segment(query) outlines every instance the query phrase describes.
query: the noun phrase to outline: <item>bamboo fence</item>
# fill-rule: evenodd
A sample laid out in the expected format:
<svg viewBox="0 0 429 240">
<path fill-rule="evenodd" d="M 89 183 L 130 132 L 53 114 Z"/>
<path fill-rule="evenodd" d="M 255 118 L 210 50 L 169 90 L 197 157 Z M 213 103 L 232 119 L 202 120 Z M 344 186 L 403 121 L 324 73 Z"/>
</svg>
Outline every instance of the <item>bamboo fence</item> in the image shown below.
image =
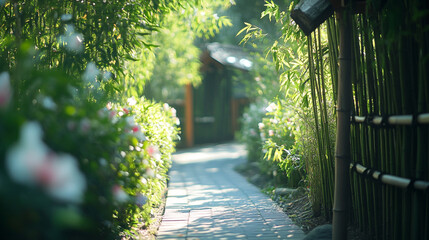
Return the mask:
<svg viewBox="0 0 429 240">
<path fill-rule="evenodd" d="M 425 1 L 402 0 L 400 1 L 388 1 L 385 5 L 362 14 L 354 15 L 352 19 L 352 88 L 353 107 L 350 118 L 351 127 L 350 132 L 351 155 L 350 174 L 351 222 L 357 225 L 374 239 L 398 240 L 403 239 L 429 239 L 429 85 L 429 78 L 428 74 L 429 58 L 429 3 Z M 325 24 L 310 35 L 308 41 L 308 51 L 313 112 L 314 113 L 321 166 L 323 194 L 323 206 L 328 219 L 332 218 L 334 171 L 333 143 L 328 136 L 332 131 L 328 118 L 331 108 L 326 105 L 330 99 L 326 99 L 326 93 L 332 90 L 333 104 L 337 103 L 339 40 L 338 23 L 331 17 Z M 328 47 L 321 44 L 321 31 L 327 31 Z M 331 86 L 327 87 L 328 77 L 331 81 Z"/>
<path fill-rule="evenodd" d="M 418 24 L 424 25 L 428 17 L 412 24 L 413 14 L 411 6 L 418 7 L 414 1 L 403 1 L 397 4 L 402 7 L 404 12 L 399 14 L 388 7 L 376 14 L 368 14 L 356 15 L 353 20 L 353 41 L 352 46 L 354 65 L 352 74 L 354 107 L 351 119 L 351 142 L 353 163 L 350 167 L 358 173 L 351 176 L 353 215 L 361 229 L 369 233 L 375 239 L 429 239 L 429 197 L 427 189 L 429 177 L 428 161 L 429 133 L 428 125 L 429 99 L 428 77 L 426 71 L 428 65 L 428 34 L 419 28 Z M 393 39 L 391 29 L 385 27 L 396 13 L 400 30 Z"/>
</svg>

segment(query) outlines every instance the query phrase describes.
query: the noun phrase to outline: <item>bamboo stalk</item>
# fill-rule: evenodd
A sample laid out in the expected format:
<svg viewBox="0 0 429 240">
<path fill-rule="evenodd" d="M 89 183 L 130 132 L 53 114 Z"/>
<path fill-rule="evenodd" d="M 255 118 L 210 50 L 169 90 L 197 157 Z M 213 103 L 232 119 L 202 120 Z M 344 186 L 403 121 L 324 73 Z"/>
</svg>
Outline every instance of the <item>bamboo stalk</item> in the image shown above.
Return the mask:
<svg viewBox="0 0 429 240">
<path fill-rule="evenodd" d="M 318 143 L 318 151 L 320 166 L 320 170 L 322 177 L 322 185 L 321 183 L 322 191 L 322 197 L 323 207 L 326 212 L 327 207 L 326 204 L 328 200 L 326 193 L 328 192 L 327 189 L 329 186 L 324 177 L 326 172 L 325 169 L 325 165 L 323 161 L 322 162 L 323 156 L 322 150 L 323 148 L 321 134 L 319 131 L 319 127 L 318 106 L 317 102 L 315 77 L 314 68 L 314 63 L 312 55 L 313 51 L 312 40 L 312 34 L 310 34 L 308 38 L 308 45 L 309 71 L 309 75 L 311 91 L 311 96 L 315 127 L 317 143 Z"/>
<path fill-rule="evenodd" d="M 338 90 L 337 129 L 336 146 L 335 169 L 335 189 L 333 213 L 333 240 L 347 239 L 347 233 L 348 194 L 348 165 L 350 161 L 350 124 L 349 120 L 352 100 L 351 95 L 352 91 L 351 78 L 351 32 L 350 28 L 351 24 L 351 17 L 349 12 L 343 10 L 338 18 L 340 30 L 340 57 Z"/>
</svg>

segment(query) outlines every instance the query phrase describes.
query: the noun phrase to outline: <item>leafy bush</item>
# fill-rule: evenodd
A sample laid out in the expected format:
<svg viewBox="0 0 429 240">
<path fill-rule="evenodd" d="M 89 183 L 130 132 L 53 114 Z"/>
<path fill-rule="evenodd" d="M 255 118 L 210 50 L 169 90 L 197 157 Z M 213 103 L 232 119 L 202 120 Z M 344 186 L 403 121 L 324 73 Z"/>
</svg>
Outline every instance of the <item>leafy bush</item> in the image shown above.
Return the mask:
<svg viewBox="0 0 429 240">
<path fill-rule="evenodd" d="M 242 117 L 242 126 L 240 134 L 240 138 L 246 145 L 248 151 L 248 155 L 247 157 L 248 161 L 252 162 L 256 162 L 260 161 L 263 157 L 262 147 L 263 143 L 260 132 L 258 127 L 258 123 L 261 122 L 265 114 L 264 104 L 257 102 L 250 104 L 249 109 L 246 109 Z"/>
<path fill-rule="evenodd" d="M 249 43 L 261 49 L 266 49 L 267 56 L 271 55 L 273 64 L 278 73 L 280 86 L 278 90 L 282 93 L 277 98 L 285 110 L 280 116 L 287 114 L 292 123 L 299 123 L 299 127 L 292 131 L 296 141 L 291 148 L 286 147 L 289 139 L 272 139 L 267 142 L 266 149 L 273 149 L 268 156 L 283 160 L 277 162 L 279 167 L 285 170 L 289 177 L 289 183 L 294 182 L 291 174 L 303 177 L 305 172 L 304 184 L 311 188 L 309 192 L 315 216 L 323 213 L 329 219 L 332 213 L 333 193 L 334 146 L 335 136 L 335 112 L 333 111 L 336 101 L 337 64 L 336 66 L 337 50 L 335 35 L 329 35 L 327 29 L 334 31 L 335 27 L 334 19 L 330 18 L 323 24 L 310 37 L 305 37 L 303 33 L 291 18 L 290 12 L 299 1 L 288 1 L 289 10 L 271 1 L 265 1 L 266 10 L 262 12 L 261 16 L 272 20 L 274 25 L 280 29 L 281 36 L 275 36 L 255 25 L 247 24 L 239 33 L 245 34 L 242 39 L 242 43 Z M 283 128 L 288 126 L 288 121 L 282 122 Z M 265 98 L 270 102 L 274 98 Z"/>
<path fill-rule="evenodd" d="M 287 178 L 287 184 L 291 187 L 297 187 L 300 182 L 305 178 L 304 163 L 301 159 L 301 150 L 297 144 L 295 135 L 299 130 L 300 121 L 292 105 L 284 100 L 278 100 L 277 104 L 271 103 L 267 108 L 267 116 L 263 120 L 260 125 L 266 137 L 265 143 L 263 147 L 266 152 L 265 157 L 267 161 L 272 161 L 277 164 L 281 171 L 277 175 L 285 174 Z"/>
<path fill-rule="evenodd" d="M 283 185 L 287 183 L 290 187 L 297 187 L 305 178 L 304 164 L 301 158 L 299 145 L 295 141 L 295 133 L 299 131 L 298 122 L 298 117 L 289 104 L 289 109 L 283 106 L 288 106 L 284 100 L 278 100 L 278 104 L 272 103 L 268 104 L 258 103 L 251 104 L 243 116 L 242 136 L 248 150 L 248 158 L 250 161 L 257 162 L 262 174 L 269 176 L 274 180 L 273 184 L 278 185 Z"/>
</svg>

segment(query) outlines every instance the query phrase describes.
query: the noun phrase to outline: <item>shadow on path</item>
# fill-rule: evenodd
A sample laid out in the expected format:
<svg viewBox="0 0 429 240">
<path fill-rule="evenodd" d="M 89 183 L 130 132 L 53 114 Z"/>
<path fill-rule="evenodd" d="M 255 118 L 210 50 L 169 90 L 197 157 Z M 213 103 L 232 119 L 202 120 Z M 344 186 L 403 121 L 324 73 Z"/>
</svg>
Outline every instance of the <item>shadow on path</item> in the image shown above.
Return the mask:
<svg viewBox="0 0 429 240">
<path fill-rule="evenodd" d="M 165 212 L 158 233 L 157 239 L 275 239 L 302 239 L 304 235 L 302 231 L 292 223 L 285 213 L 278 209 L 269 197 L 261 193 L 259 189 L 247 182 L 247 180 L 233 170 L 234 166 L 245 161 L 246 152 L 244 146 L 236 143 L 226 143 L 215 145 L 208 145 L 191 149 L 179 151 L 173 156 L 173 166 L 170 172 L 170 179 Z"/>
</svg>

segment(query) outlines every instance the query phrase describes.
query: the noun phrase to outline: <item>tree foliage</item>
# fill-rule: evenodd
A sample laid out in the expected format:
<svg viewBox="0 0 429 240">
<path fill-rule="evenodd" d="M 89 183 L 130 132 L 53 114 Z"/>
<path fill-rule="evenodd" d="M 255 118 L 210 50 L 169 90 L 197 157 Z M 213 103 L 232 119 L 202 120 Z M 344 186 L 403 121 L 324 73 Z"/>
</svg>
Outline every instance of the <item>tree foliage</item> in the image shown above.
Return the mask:
<svg viewBox="0 0 429 240">
<path fill-rule="evenodd" d="M 183 98 L 183 85 L 190 83 L 197 86 L 201 81 L 200 69 L 201 61 L 200 63 L 201 48 L 198 44 L 198 39 L 208 39 L 219 33 L 220 29 L 231 25 L 230 20 L 224 16 L 220 16 L 216 13 L 230 6 L 230 1 L 205 1 L 199 6 L 194 6 L 184 5 L 166 15 L 160 24 L 164 27 L 152 35 L 153 42 L 162 47 L 154 49 L 152 53 L 147 52 L 145 56 L 150 56 L 153 65 L 153 69 L 150 76 L 148 75 L 146 79 L 146 87 L 145 94 L 152 98 L 159 99 L 178 99 Z M 139 66 L 136 66 L 134 70 L 143 69 Z"/>
</svg>

